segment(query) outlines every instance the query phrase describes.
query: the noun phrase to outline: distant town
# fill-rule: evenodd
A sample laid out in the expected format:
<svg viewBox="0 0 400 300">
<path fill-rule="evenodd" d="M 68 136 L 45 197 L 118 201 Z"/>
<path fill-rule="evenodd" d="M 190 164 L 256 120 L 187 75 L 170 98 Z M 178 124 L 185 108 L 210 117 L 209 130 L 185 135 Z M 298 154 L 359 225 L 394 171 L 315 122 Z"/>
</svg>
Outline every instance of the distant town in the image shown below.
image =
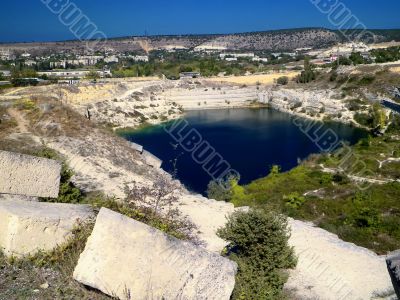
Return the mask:
<svg viewBox="0 0 400 300">
<path fill-rule="evenodd" d="M 216 40 L 203 42 L 200 37 L 182 41 L 174 37 L 164 37 L 154 38 L 151 45 L 146 39 L 140 40 L 114 40 L 97 52 L 84 47 L 77 41 L 59 43 L 19 44 L 0 44 L 0 86 L 18 86 L 54 83 L 69 84 L 75 84 L 84 79 L 95 80 L 109 78 L 148 77 L 150 76 L 175 80 L 182 78 L 189 78 L 259 74 L 279 71 L 302 70 L 305 56 L 309 59 L 314 68 L 323 68 L 330 67 L 334 64 L 347 65 L 382 63 L 397 61 L 400 59 L 400 43 L 395 41 L 370 44 L 362 42 L 353 42 L 335 41 L 336 37 L 326 41 L 325 35 L 332 33 L 321 30 L 310 30 L 305 32 L 299 31 L 296 36 L 299 41 L 295 44 L 286 46 L 307 45 L 284 51 L 276 51 L 273 46 L 258 47 L 255 43 L 252 51 L 230 45 L 225 42 Z M 277 39 L 293 38 L 293 33 L 280 33 L 279 37 L 262 37 L 267 41 Z M 304 34 L 308 42 L 301 43 Z M 248 41 L 256 43 L 257 36 Z M 317 40 L 312 44 L 311 38 Z M 241 38 L 234 35 L 235 40 Z"/>
</svg>

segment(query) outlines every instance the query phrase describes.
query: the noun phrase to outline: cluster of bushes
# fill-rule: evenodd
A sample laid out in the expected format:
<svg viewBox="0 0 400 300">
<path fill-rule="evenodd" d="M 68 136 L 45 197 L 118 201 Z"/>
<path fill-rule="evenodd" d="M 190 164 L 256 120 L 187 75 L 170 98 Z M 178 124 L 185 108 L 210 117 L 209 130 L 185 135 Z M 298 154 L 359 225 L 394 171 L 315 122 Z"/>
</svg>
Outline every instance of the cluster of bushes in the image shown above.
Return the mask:
<svg viewBox="0 0 400 300">
<path fill-rule="evenodd" d="M 387 123 L 387 118 L 385 113 L 379 104 L 375 104 L 369 111 L 368 113 L 363 113 L 357 112 L 354 116 L 355 121 L 361 125 L 365 126 L 369 128 L 374 128 L 381 129 L 385 128 L 385 127 Z"/>
<path fill-rule="evenodd" d="M 376 57 L 375 58 L 375 62 L 379 63 L 392 62 L 399 60 L 400 60 L 400 47 L 390 47 L 386 49 L 373 49 L 371 52 L 372 56 Z"/>
</svg>

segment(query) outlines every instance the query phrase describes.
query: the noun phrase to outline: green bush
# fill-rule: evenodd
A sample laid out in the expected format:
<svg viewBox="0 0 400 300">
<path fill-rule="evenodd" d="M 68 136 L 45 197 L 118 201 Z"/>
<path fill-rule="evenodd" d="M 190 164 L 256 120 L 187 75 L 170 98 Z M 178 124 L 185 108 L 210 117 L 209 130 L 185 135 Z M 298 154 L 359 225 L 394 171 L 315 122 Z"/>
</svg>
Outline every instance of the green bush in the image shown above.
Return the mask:
<svg viewBox="0 0 400 300">
<path fill-rule="evenodd" d="M 289 232 L 287 220 L 284 216 L 261 210 L 251 210 L 248 212 L 237 212 L 230 216 L 226 226 L 218 231 L 218 235 L 229 242 L 229 244 L 226 250 L 226 255 L 238 264 L 235 288 L 231 299 L 283 299 L 283 286 L 287 279 L 287 275 L 284 270 L 295 267 L 296 263 L 296 259 L 292 248 L 288 246 Z"/>
<path fill-rule="evenodd" d="M 216 180 L 212 180 L 208 185 L 207 190 L 207 194 L 208 198 L 217 200 L 218 201 L 224 201 L 229 202 L 232 198 L 232 192 L 230 182 L 225 181 L 223 182 Z"/>
<path fill-rule="evenodd" d="M 285 200 L 287 206 L 291 207 L 289 208 L 297 209 L 301 207 L 305 202 L 306 201 L 305 197 L 304 197 L 300 195 L 296 192 L 295 192 L 288 195 L 286 195 L 282 198 Z"/>
<path fill-rule="evenodd" d="M 314 71 L 313 67 L 310 62 L 310 58 L 308 57 L 306 57 L 304 61 L 304 70 L 297 78 L 297 82 L 300 83 L 308 83 L 316 79 L 317 75 L 316 74 Z"/>
<path fill-rule="evenodd" d="M 333 178 L 332 174 L 326 173 L 325 173 L 321 176 L 320 183 L 322 185 L 326 185 L 330 184 L 333 180 Z"/>
<path fill-rule="evenodd" d="M 44 202 L 69 203 L 80 203 L 84 197 L 82 193 L 71 181 L 72 176 L 74 175 L 73 171 L 69 168 L 65 162 L 62 162 L 62 166 L 61 173 L 59 194 L 58 198 L 54 199 L 48 198 L 39 199 Z M 35 155 L 42 157 L 55 160 L 60 160 L 58 154 L 54 151 L 48 148 L 44 148 Z"/>
<path fill-rule="evenodd" d="M 289 81 L 289 78 L 286 76 L 281 76 L 283 77 L 279 77 L 277 80 L 277 84 L 282 85 L 287 85 Z"/>
</svg>

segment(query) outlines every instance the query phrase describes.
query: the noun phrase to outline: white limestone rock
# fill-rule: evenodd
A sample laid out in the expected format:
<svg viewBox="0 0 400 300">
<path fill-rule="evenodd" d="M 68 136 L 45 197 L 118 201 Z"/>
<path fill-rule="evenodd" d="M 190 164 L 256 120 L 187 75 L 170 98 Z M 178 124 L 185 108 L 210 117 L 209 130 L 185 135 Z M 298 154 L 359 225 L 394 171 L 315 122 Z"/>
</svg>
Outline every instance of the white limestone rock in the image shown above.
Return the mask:
<svg viewBox="0 0 400 300">
<path fill-rule="evenodd" d="M 311 223 L 290 219 L 291 235 L 289 244 L 294 247 L 295 251 L 298 256 L 298 264 L 295 270 L 290 271 L 290 277 L 285 287 L 293 292 L 296 299 L 308 300 L 321 299 L 332 300 L 343 299 L 350 300 L 375 299 L 374 296 L 381 295 L 392 292 L 392 296 L 394 295 L 392 284 L 388 273 L 386 267 L 385 257 L 377 255 L 369 250 L 341 240 L 335 235 L 315 226 Z M 392 299 L 392 297 L 386 298 L 375 298 L 378 299 Z"/>
<path fill-rule="evenodd" d="M 94 216 L 90 206 L 54 203 L 46 203 L 20 200 L 18 196 L 13 199 L 0 199 L 0 249 L 8 256 L 23 257 L 21 256 L 32 255 L 39 251 L 49 251 L 66 242 L 71 235 L 73 228 L 80 222 L 84 222 Z"/>
<path fill-rule="evenodd" d="M 47 197 L 58 198 L 60 180 L 61 164 L 60 162 L 53 160 L 4 151 L 0 151 L 0 193 L 9 194 L 13 194 L 37 197 Z"/>
<path fill-rule="evenodd" d="M 227 221 L 227 217 L 235 211 L 235 208 L 233 204 L 222 201 L 218 201 L 206 198 L 201 195 L 184 194 L 180 199 L 179 209 L 183 214 L 187 216 L 190 221 L 197 226 L 199 239 L 203 242 L 203 246 L 208 250 L 219 254 L 228 243 L 216 235 L 217 230 L 225 226 Z"/>
<path fill-rule="evenodd" d="M 89 238 L 85 249 L 80 258 L 74 273 L 74 278 L 81 283 L 99 290 L 109 295 L 116 296 L 121 299 L 197 299 L 220 300 L 229 299 L 234 287 L 237 266 L 234 262 L 187 242 L 173 238 L 158 230 L 107 209 L 102 208 L 99 214 L 92 234 Z"/>
</svg>

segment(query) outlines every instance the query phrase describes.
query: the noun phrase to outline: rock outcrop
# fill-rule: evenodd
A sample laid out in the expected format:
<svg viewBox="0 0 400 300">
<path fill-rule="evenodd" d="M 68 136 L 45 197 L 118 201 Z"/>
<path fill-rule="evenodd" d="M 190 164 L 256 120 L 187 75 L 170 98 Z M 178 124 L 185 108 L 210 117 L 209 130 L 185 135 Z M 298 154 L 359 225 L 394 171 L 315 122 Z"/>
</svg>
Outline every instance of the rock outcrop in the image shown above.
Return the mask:
<svg viewBox="0 0 400 300">
<path fill-rule="evenodd" d="M 10 196 L 6 199 L 0 199 L 0 249 L 8 256 L 12 256 L 21 257 L 27 255 L 32 255 L 39 251 L 49 251 L 66 242 L 71 235 L 73 228 L 80 222 L 84 222 L 92 217 L 92 211 L 90 207 L 81 205 L 77 205 L 28 201 L 19 200 L 18 196 L 14 197 Z"/>
<path fill-rule="evenodd" d="M 37 197 L 51 197 L 55 198 L 58 196 L 60 180 L 61 163 L 53 160 L 4 151 L 0 151 L 0 193 L 9 194 L 13 194 Z"/>
<path fill-rule="evenodd" d="M 203 249 L 188 242 L 181 241 L 167 235 L 158 230 L 107 209 L 103 208 L 98 215 L 94 229 L 80 258 L 74 273 L 74 278 L 85 285 L 98 289 L 107 294 L 123 299 L 213 299 L 218 300 L 229 299 L 234 287 L 236 268 L 236 264 L 227 259 Z"/>
<path fill-rule="evenodd" d="M 316 227 L 312 224 L 290 219 L 291 235 L 289 244 L 295 248 L 296 255 L 298 255 L 298 264 L 295 270 L 291 271 L 289 279 L 285 287 L 293 292 L 296 299 L 302 299 L 306 300 L 317 299 L 331 300 L 344 299 L 348 300 L 375 299 L 374 296 L 387 293 L 393 291 L 389 275 L 386 269 L 385 257 L 379 256 L 367 249 L 340 240 L 338 236 Z"/>
<path fill-rule="evenodd" d="M 398 298 L 400 299 L 400 251 L 396 251 L 396 252 L 389 254 L 386 260 L 387 266 L 393 285 L 393 286 Z"/>
</svg>

